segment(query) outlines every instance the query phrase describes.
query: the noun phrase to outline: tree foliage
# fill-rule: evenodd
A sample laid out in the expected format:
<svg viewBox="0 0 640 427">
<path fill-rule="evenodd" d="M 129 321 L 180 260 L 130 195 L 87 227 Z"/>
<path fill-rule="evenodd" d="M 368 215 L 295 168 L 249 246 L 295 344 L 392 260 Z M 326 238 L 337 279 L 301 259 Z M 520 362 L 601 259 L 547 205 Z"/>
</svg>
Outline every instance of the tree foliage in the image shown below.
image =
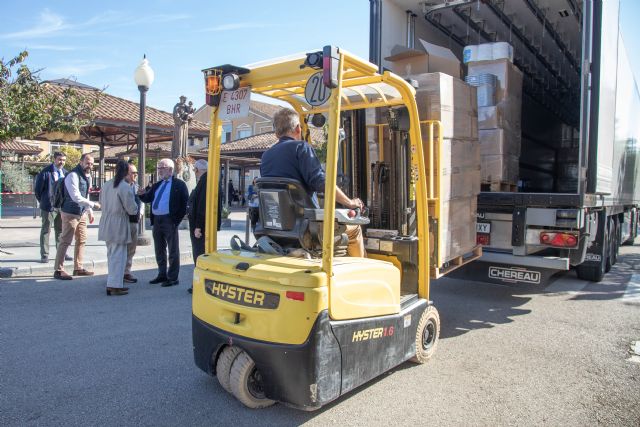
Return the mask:
<svg viewBox="0 0 640 427">
<path fill-rule="evenodd" d="M 24 51 L 6 63 L 4 58 L 0 58 L 0 141 L 8 141 L 18 137 L 31 138 L 42 132 L 60 132 L 68 134 L 77 134 L 82 127 L 88 125 L 93 119 L 95 110 L 99 102 L 100 91 L 82 92 L 69 87 L 64 87 L 61 92 L 50 90 L 47 85 L 43 85 L 39 75 L 39 71 L 31 71 L 24 62 L 28 55 L 28 51 Z"/>
<path fill-rule="evenodd" d="M 66 146 L 61 146 L 58 150 L 64 153 L 66 157 L 65 168 L 70 170 L 76 166 L 79 162 L 82 154 L 81 150 L 74 147 Z"/>
<path fill-rule="evenodd" d="M 25 170 L 24 165 L 21 163 L 2 162 L 0 165 L 0 174 L 2 177 L 2 182 L 4 190 L 10 190 L 14 192 L 24 192 L 31 191 L 31 179 L 28 170 Z"/>
</svg>

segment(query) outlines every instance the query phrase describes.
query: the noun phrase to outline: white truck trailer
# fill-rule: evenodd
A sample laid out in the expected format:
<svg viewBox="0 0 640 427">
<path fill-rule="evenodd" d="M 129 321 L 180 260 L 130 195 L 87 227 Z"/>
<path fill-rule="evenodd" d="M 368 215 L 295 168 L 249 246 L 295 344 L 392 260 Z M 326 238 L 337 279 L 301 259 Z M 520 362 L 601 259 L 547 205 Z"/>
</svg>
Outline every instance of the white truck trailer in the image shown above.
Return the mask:
<svg viewBox="0 0 640 427">
<path fill-rule="evenodd" d="M 619 245 L 632 242 L 637 234 L 640 164 L 638 140 L 640 136 L 640 98 L 619 29 L 620 4 L 618 0 L 454 0 L 427 1 L 410 0 L 370 0 L 370 61 L 384 69 L 393 66 L 386 59 L 398 45 L 406 44 L 412 50 L 420 39 L 449 49 L 461 60 L 464 46 L 495 42 L 509 42 L 513 47 L 513 63 L 523 72 L 522 117 L 522 140 L 517 187 L 508 191 L 482 191 L 478 197 L 478 241 L 484 244 L 482 257 L 453 272 L 466 278 L 499 283 L 544 283 L 555 272 L 575 268 L 579 278 L 599 282 L 616 261 Z"/>
</svg>

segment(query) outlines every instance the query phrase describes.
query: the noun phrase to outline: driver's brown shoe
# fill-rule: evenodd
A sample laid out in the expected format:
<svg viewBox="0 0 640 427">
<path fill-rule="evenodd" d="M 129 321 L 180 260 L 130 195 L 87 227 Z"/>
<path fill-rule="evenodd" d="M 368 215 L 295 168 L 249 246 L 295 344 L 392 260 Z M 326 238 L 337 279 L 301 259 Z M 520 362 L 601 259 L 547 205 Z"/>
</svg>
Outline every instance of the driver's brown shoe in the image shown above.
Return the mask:
<svg viewBox="0 0 640 427">
<path fill-rule="evenodd" d="M 81 269 L 79 270 L 73 270 L 73 276 L 93 276 L 95 272 L 91 272 L 85 269 Z"/>
</svg>

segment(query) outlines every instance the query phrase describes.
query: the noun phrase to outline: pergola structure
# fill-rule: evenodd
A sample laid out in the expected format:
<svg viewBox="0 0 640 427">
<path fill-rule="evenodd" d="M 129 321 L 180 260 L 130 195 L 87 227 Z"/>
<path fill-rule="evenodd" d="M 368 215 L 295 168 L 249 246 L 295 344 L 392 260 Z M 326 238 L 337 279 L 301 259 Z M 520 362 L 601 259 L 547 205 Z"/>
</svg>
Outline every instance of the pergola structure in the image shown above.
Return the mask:
<svg viewBox="0 0 640 427">
<path fill-rule="evenodd" d="M 101 92 L 100 101 L 95 112 L 95 117 L 91 124 L 81 129 L 80 133 L 74 141 L 51 139 L 50 134 L 43 133 L 34 139 L 39 140 L 72 142 L 75 144 L 99 146 L 99 158 L 98 183 L 103 184 L 105 173 L 105 148 L 112 147 L 120 147 L 131 153 L 131 157 L 137 158 L 137 142 L 139 127 L 139 119 L 140 107 L 138 103 Z M 145 149 L 151 150 L 155 144 L 172 140 L 175 129 L 173 114 L 150 107 L 146 107 L 146 128 Z M 99 93 L 99 89 L 66 79 L 44 82 L 48 90 L 61 95 L 65 87 L 71 87 L 82 94 L 91 96 Z M 209 127 L 204 123 L 192 120 L 189 127 L 189 137 L 196 138 L 204 138 L 209 136 Z"/>
</svg>

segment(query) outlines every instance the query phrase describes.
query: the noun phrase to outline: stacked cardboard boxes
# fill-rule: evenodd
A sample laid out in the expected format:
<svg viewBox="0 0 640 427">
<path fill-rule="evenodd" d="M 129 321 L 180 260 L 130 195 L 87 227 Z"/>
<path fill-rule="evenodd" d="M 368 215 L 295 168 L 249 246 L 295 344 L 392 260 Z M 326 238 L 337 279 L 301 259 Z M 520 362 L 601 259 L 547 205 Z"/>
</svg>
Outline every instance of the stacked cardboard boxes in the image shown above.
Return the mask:
<svg viewBox="0 0 640 427">
<path fill-rule="evenodd" d="M 481 148 L 482 183 L 491 185 L 490 189 L 504 189 L 504 185 L 509 189 L 515 190 L 519 173 L 519 159 L 521 148 L 521 134 L 522 72 L 508 59 L 468 62 L 468 76 L 478 76 L 484 74 L 496 75 L 498 84 L 495 88 L 495 105 L 478 107 L 478 116 L 479 139 Z"/>
<path fill-rule="evenodd" d="M 437 253 L 438 266 L 470 252 L 476 247 L 476 226 L 477 196 L 480 191 L 480 147 L 478 143 L 476 89 L 458 78 L 442 73 L 424 73 L 408 76 L 418 83 L 416 98 L 420 120 L 437 120 L 441 122 L 441 129 L 434 128 L 434 138 L 440 132 L 442 136 L 442 153 L 435 153 L 435 159 L 440 159 L 439 170 L 434 170 L 433 177 L 439 177 L 439 197 L 438 204 L 432 202 L 429 207 L 431 217 L 437 217 L 440 224 L 439 249 Z M 427 125 L 422 125 L 422 131 L 425 156 L 428 156 L 428 132 Z M 428 169 L 429 163 L 427 158 L 426 164 Z"/>
</svg>

